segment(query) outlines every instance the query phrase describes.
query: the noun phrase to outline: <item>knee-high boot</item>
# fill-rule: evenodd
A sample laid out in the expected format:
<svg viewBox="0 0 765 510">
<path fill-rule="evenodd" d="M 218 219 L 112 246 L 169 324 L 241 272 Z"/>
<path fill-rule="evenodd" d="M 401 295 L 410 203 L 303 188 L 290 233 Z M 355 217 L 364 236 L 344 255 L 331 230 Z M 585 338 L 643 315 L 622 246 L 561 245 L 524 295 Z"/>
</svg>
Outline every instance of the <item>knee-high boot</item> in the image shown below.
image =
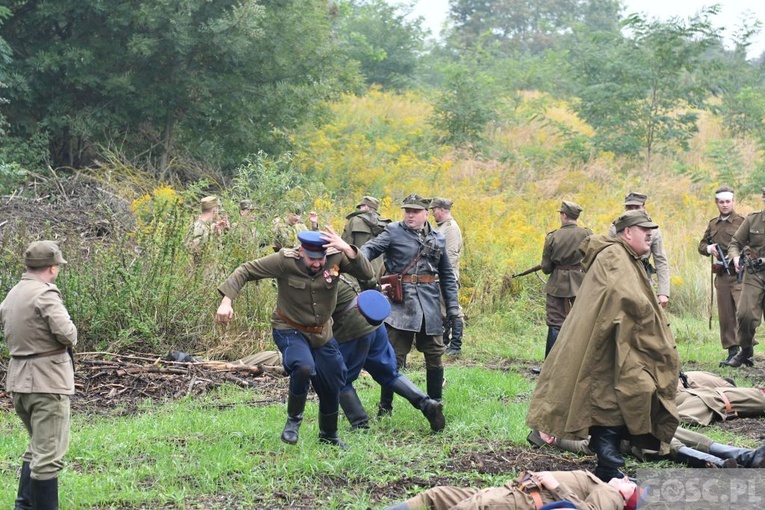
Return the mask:
<svg viewBox="0 0 765 510">
<path fill-rule="evenodd" d="M 33 510 L 58 510 L 58 481 L 56 477 L 48 480 L 41 480 L 31 479 L 30 484 L 30 490 Z"/>
<path fill-rule="evenodd" d="M 393 406 L 392 408 L 394 393 L 391 388 L 381 387 L 380 397 L 380 401 L 378 405 L 378 417 L 387 416 L 392 414 Z"/>
<path fill-rule="evenodd" d="M 319 413 L 319 442 L 336 446 L 343 448 L 347 448 L 347 445 L 341 440 L 337 434 L 337 424 L 338 412 L 327 414 Z"/>
<path fill-rule="evenodd" d="M 24 461 L 21 468 L 19 484 L 15 503 L 14 510 L 32 510 L 31 489 L 30 485 L 31 481 L 31 471 L 29 462 Z"/>
<path fill-rule="evenodd" d="M 553 347 L 557 339 L 560 329 L 550 326 L 548 329 L 548 333 L 546 341 L 545 359 L 546 359 Z"/>
<path fill-rule="evenodd" d="M 303 414 L 307 397 L 307 393 L 297 395 L 290 392 L 288 397 L 287 410 L 288 417 L 281 435 L 282 441 L 288 444 L 296 444 L 299 436 L 298 431 L 303 419 Z"/>
<path fill-rule="evenodd" d="M 740 465 L 747 468 L 761 468 L 765 467 L 765 445 L 761 446 L 756 450 L 745 448 L 740 448 L 718 443 L 712 443 L 709 448 L 709 454 L 726 459 L 732 458 Z"/>
<path fill-rule="evenodd" d="M 351 387 L 350 389 L 339 392 L 339 403 L 346 417 L 351 425 L 351 430 L 364 429 L 369 429 L 369 417 L 360 400 L 355 389 Z"/>
<path fill-rule="evenodd" d="M 735 460 L 729 458 L 725 459 L 690 448 L 683 445 L 674 452 L 674 459 L 691 467 L 698 468 L 714 467 L 721 468 L 736 468 L 737 464 Z"/>
<path fill-rule="evenodd" d="M 443 366 L 438 368 L 430 368 L 426 370 L 426 383 L 428 396 L 432 399 L 440 402 L 442 398 L 444 370 Z"/>
<path fill-rule="evenodd" d="M 608 427 L 602 426 L 592 426 L 590 429 L 590 439 L 589 448 L 596 453 L 598 461 L 596 466 L 595 475 L 605 482 L 615 477 L 624 477 L 618 468 L 624 466 L 625 462 L 620 451 L 621 439 L 624 433 L 625 427 L 621 426 Z"/>
<path fill-rule="evenodd" d="M 405 376 L 402 375 L 395 380 L 391 388 L 395 393 L 400 395 L 409 401 L 415 408 L 419 409 L 429 422 L 433 431 L 442 431 L 445 427 L 445 418 L 442 411 L 442 403 L 429 397 Z"/>
</svg>

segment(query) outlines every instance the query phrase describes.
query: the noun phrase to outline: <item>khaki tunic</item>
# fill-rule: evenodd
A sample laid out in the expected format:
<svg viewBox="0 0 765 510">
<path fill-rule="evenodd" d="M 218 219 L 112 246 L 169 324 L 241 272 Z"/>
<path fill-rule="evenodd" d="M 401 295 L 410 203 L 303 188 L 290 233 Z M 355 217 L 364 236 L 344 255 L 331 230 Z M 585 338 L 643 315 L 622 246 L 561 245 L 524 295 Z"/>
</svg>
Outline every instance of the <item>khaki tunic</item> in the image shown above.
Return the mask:
<svg viewBox="0 0 765 510">
<path fill-rule="evenodd" d="M 765 298 L 765 271 L 756 272 L 749 267 L 747 267 L 743 277 L 743 286 L 737 314 L 737 332 L 736 343 L 742 347 L 749 347 L 756 344 L 754 337 L 757 327 L 761 324 L 763 312 L 763 302 Z M 732 238 L 729 248 L 729 255 L 731 259 L 739 256 L 743 253 L 744 247 L 748 248 L 748 259 L 751 260 L 765 257 L 765 211 L 759 211 L 750 214 L 746 217 Z"/>
<path fill-rule="evenodd" d="M 271 321 L 273 329 L 295 329 L 283 320 L 276 311 L 280 310 L 289 320 L 299 325 L 309 327 L 323 327 L 321 333 L 302 332 L 313 349 L 327 343 L 332 337 L 332 327 L 331 316 L 336 304 L 339 273 L 345 272 L 362 279 L 369 279 L 373 277 L 373 269 L 369 260 L 354 246 L 356 257 L 352 259 L 335 250 L 328 250 L 326 259 L 325 270 L 311 275 L 297 249 L 284 249 L 278 252 L 241 265 L 232 274 L 218 289 L 221 294 L 227 296 L 233 301 L 247 282 L 268 278 L 276 279 L 278 292 L 277 299 L 277 309 L 272 313 Z"/>
<path fill-rule="evenodd" d="M 547 234 L 545 241 L 542 258 L 541 267 L 544 274 L 551 275 L 545 286 L 545 292 L 552 296 L 565 298 L 576 297 L 584 277 L 584 270 L 581 264 L 583 255 L 579 250 L 579 246 L 584 239 L 592 234 L 591 230 L 580 227 L 574 223 L 564 225 L 559 229 Z M 560 266 L 569 266 L 563 270 Z"/>
<path fill-rule="evenodd" d="M 463 240 L 461 230 L 456 221 L 453 218 L 437 224 L 435 229 L 445 235 L 446 242 L 446 253 L 458 283 L 459 283 L 459 261 L 463 245 Z"/>
<path fill-rule="evenodd" d="M 709 388 L 684 389 L 677 394 L 677 410 L 681 422 L 685 424 L 692 424 L 706 426 L 717 420 L 723 421 L 738 417 L 759 417 L 765 415 L 765 395 L 759 388 L 716 387 L 718 388 Z"/>
<path fill-rule="evenodd" d="M 537 508 L 532 496 L 518 487 L 514 479 L 502 486 L 480 490 L 441 486 L 430 489 L 406 501 L 409 510 L 487 510 L 491 509 L 518 510 L 533 510 Z M 553 492 L 543 487 L 538 493 L 543 504 L 565 500 L 574 504 L 577 509 L 602 510 L 622 510 L 624 506 L 624 499 L 616 489 L 603 482 L 586 470 L 551 472 L 560 484 Z"/>
<path fill-rule="evenodd" d="M 736 345 L 736 312 L 740 298 L 742 287 L 735 274 L 716 274 L 714 282 L 716 292 L 721 342 L 723 348 L 727 349 Z M 714 218 L 710 221 L 698 247 L 699 254 L 711 257 L 707 250 L 710 245 L 719 243 L 727 251 L 733 236 L 744 220 L 742 216 L 733 212 L 725 219 L 721 216 Z M 716 260 L 712 261 L 721 270 L 722 264 Z"/>
<path fill-rule="evenodd" d="M 20 281 L 8 294 L 0 306 L 0 317 L 3 323 L 5 336 L 11 357 L 8 367 L 6 390 L 10 393 L 44 393 L 68 395 L 74 394 L 74 373 L 72 360 L 66 351 L 57 355 L 23 358 L 17 358 L 36 354 L 45 353 L 75 346 L 77 342 L 77 330 L 66 309 L 60 292 L 55 284 L 47 283 L 32 273 L 24 273 Z"/>
<path fill-rule="evenodd" d="M 658 439 L 669 443 L 678 424 L 675 402 L 679 369 L 679 359 L 667 319 L 654 294 L 642 263 L 630 246 L 620 238 L 604 236 L 591 236 L 582 243 L 586 273 L 575 304 L 564 324 L 557 341 L 546 360 L 531 401 L 526 422 L 529 427 L 565 439 L 585 439 L 591 426 L 626 426 L 628 433 L 643 446 L 656 445 Z"/>
</svg>

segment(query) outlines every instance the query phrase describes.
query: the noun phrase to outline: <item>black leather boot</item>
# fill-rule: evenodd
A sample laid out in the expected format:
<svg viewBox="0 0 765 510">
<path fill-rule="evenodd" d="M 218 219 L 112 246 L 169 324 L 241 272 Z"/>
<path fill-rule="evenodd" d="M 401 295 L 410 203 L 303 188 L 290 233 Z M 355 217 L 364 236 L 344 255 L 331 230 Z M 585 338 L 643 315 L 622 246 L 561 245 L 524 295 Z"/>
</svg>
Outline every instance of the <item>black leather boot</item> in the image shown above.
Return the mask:
<svg viewBox="0 0 765 510">
<path fill-rule="evenodd" d="M 618 468 L 624 466 L 625 462 L 620 450 L 621 441 L 625 427 L 621 426 L 612 427 L 598 426 L 592 426 L 590 429 L 591 438 L 590 436 L 589 448 L 597 455 L 598 462 L 595 474 L 604 481 L 607 482 L 615 476 L 613 472 L 619 472 Z"/>
<path fill-rule="evenodd" d="M 381 387 L 380 400 L 378 407 L 378 417 L 388 416 L 392 415 L 393 407 L 392 408 L 394 393 L 392 389 L 390 388 Z"/>
<path fill-rule="evenodd" d="M 341 440 L 337 434 L 337 426 L 338 412 L 328 414 L 319 413 L 319 442 L 321 443 L 333 445 L 342 448 L 347 448 L 347 445 Z"/>
<path fill-rule="evenodd" d="M 753 352 L 753 346 L 744 347 L 736 354 L 729 360 L 724 363 L 725 365 L 733 367 L 739 367 L 745 365 L 750 367 L 754 367 Z"/>
<path fill-rule="evenodd" d="M 346 417 L 351 425 L 351 430 L 365 429 L 369 429 L 369 417 L 362 404 L 354 388 L 352 388 L 339 392 L 339 403 Z"/>
<path fill-rule="evenodd" d="M 31 481 L 31 474 L 30 463 L 25 461 L 22 464 L 18 489 L 15 503 L 14 510 L 32 510 L 31 489 L 30 485 Z"/>
<path fill-rule="evenodd" d="M 296 395 L 290 392 L 288 398 L 287 409 L 288 417 L 281 436 L 281 440 L 286 443 L 293 445 L 297 443 L 299 435 L 298 431 L 303 419 L 303 414 L 307 397 L 307 393 Z"/>
<path fill-rule="evenodd" d="M 442 366 L 438 368 L 426 369 L 426 377 L 427 393 L 430 398 L 437 401 L 441 401 L 442 397 L 444 369 Z"/>
<path fill-rule="evenodd" d="M 546 359 L 553 347 L 557 339 L 560 330 L 561 329 L 549 326 L 548 329 L 548 333 L 546 341 L 545 359 Z"/>
<path fill-rule="evenodd" d="M 396 394 L 400 395 L 409 401 L 415 408 L 419 409 L 428 420 L 432 430 L 437 432 L 445 429 L 445 418 L 442 411 L 442 403 L 430 398 L 404 375 L 395 380 L 391 388 Z"/>
<path fill-rule="evenodd" d="M 765 445 L 761 446 L 756 450 L 745 448 L 740 448 L 718 443 L 712 443 L 709 448 L 709 454 L 726 459 L 733 459 L 741 466 L 748 468 L 761 468 L 765 467 Z"/>
<path fill-rule="evenodd" d="M 58 482 L 56 478 L 45 480 L 41 480 L 31 479 L 30 484 L 30 489 L 33 510 L 58 510 Z"/>
<path fill-rule="evenodd" d="M 461 349 L 464 324 L 462 317 L 456 317 L 452 319 L 451 330 L 451 338 L 446 354 L 451 355 L 456 355 L 461 354 Z"/>
<path fill-rule="evenodd" d="M 706 468 L 710 467 L 723 468 L 738 468 L 737 464 L 735 460 L 730 458 L 722 458 L 696 450 L 689 447 L 683 446 L 673 453 L 676 460 L 694 468 Z"/>
<path fill-rule="evenodd" d="M 728 347 L 728 354 L 727 358 L 719 363 L 719 366 L 724 367 L 722 366 L 727 366 L 728 364 L 736 354 L 740 351 L 740 347 L 738 346 Z"/>
<path fill-rule="evenodd" d="M 616 478 L 623 478 L 627 475 L 617 468 L 603 465 L 599 461 L 595 468 L 594 475 L 604 482 L 608 483 L 611 479 Z"/>
</svg>

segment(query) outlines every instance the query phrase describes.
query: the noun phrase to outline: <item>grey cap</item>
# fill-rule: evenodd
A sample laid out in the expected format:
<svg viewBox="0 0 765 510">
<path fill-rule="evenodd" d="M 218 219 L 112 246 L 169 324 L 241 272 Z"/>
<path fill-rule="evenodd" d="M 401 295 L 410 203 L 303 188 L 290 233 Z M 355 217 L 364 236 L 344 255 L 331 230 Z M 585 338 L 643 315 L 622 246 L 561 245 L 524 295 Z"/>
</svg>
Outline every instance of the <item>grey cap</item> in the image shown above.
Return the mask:
<svg viewBox="0 0 765 510">
<path fill-rule="evenodd" d="M 411 194 L 406 197 L 403 200 L 401 208 L 406 209 L 416 209 L 427 210 L 430 205 L 430 200 L 416 194 Z"/>
<path fill-rule="evenodd" d="M 574 220 L 578 218 L 583 209 L 577 204 L 573 202 L 564 200 L 561 205 L 558 211 L 565 214 L 570 218 Z"/>
<path fill-rule="evenodd" d="M 437 197 L 432 199 L 429 207 L 430 209 L 437 208 L 442 208 L 448 210 L 450 210 L 454 202 L 446 198 L 441 197 Z"/>
<path fill-rule="evenodd" d="M 637 192 L 629 192 L 625 198 L 624 206 L 644 206 L 647 199 L 647 195 Z"/>
<path fill-rule="evenodd" d="M 652 221 L 645 210 L 633 210 L 629 211 L 626 211 L 619 216 L 614 222 L 615 228 L 618 233 L 628 227 L 637 226 L 650 229 L 654 229 L 658 228 L 658 225 Z"/>
<path fill-rule="evenodd" d="M 29 268 L 36 268 L 67 264 L 57 243 L 47 240 L 32 242 L 25 250 L 23 258 L 23 264 Z"/>
</svg>

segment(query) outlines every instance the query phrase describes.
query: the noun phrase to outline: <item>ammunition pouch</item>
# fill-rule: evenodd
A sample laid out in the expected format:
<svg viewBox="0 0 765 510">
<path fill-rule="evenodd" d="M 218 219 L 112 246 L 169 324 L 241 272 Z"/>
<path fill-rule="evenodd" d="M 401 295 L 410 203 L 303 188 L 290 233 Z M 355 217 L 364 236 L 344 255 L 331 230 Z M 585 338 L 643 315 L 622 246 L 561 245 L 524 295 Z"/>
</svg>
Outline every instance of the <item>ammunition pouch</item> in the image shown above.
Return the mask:
<svg viewBox="0 0 765 510">
<path fill-rule="evenodd" d="M 388 274 L 381 277 L 379 281 L 383 288 L 383 292 L 393 303 L 404 303 L 404 297 L 402 282 L 403 278 L 401 274 L 393 273 L 395 274 Z"/>
</svg>

